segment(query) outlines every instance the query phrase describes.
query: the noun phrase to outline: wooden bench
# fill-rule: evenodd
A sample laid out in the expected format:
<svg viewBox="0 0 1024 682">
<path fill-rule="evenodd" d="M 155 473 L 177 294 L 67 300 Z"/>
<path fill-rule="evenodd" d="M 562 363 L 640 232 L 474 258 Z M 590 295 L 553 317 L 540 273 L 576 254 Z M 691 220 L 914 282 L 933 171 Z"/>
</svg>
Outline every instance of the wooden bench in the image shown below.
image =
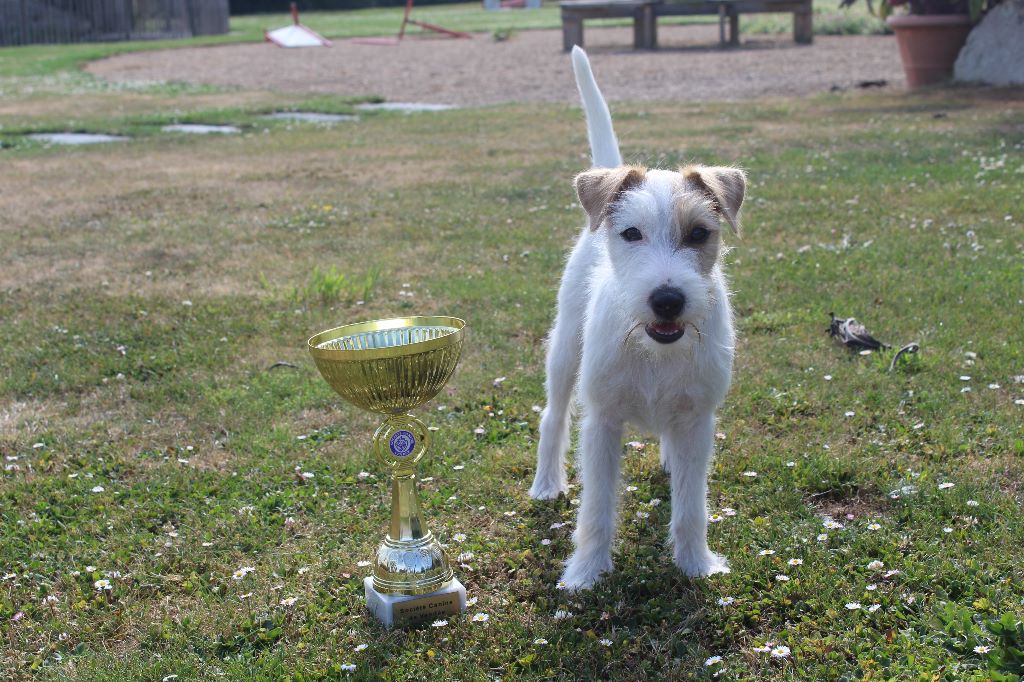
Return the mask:
<svg viewBox="0 0 1024 682">
<path fill-rule="evenodd" d="M 653 8 L 664 0 L 566 0 L 560 3 L 563 32 L 563 47 L 565 51 L 570 51 L 574 45 L 583 46 L 583 19 L 610 18 L 634 18 L 634 47 L 638 49 L 651 49 L 656 43 L 656 19 Z"/>
<path fill-rule="evenodd" d="M 598 18 L 634 18 L 634 49 L 655 49 L 657 45 L 657 18 L 661 16 L 682 16 L 715 15 L 719 17 L 719 43 L 736 45 L 739 41 L 739 14 L 790 12 L 794 14 L 794 41 L 806 45 L 813 41 L 812 0 L 565 0 L 560 3 L 563 31 L 563 47 L 567 52 L 575 45 L 583 46 L 583 20 Z M 726 25 L 728 25 L 728 40 L 726 36 Z"/>
</svg>

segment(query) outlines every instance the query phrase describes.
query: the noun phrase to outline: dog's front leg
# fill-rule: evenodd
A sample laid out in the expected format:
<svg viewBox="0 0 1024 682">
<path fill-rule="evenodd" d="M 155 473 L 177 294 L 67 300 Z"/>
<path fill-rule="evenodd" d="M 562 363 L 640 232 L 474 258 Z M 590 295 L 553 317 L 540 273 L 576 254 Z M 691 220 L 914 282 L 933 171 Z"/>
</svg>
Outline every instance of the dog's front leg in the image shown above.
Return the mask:
<svg viewBox="0 0 1024 682">
<path fill-rule="evenodd" d="M 675 564 L 688 576 L 695 577 L 730 572 L 725 558 L 712 552 L 707 545 L 707 480 L 709 465 L 712 459 L 715 418 L 712 412 L 688 415 L 663 434 L 661 448 L 671 476 L 672 511 L 670 539 L 673 544 Z"/>
<path fill-rule="evenodd" d="M 573 535 L 575 551 L 568 561 L 562 580 L 568 590 L 589 589 L 603 574 L 612 571 L 611 547 L 615 532 L 621 457 L 622 421 L 614 417 L 607 417 L 596 412 L 586 414 L 581 424 L 578 466 L 581 470 L 582 491 L 576 529 Z"/>
</svg>

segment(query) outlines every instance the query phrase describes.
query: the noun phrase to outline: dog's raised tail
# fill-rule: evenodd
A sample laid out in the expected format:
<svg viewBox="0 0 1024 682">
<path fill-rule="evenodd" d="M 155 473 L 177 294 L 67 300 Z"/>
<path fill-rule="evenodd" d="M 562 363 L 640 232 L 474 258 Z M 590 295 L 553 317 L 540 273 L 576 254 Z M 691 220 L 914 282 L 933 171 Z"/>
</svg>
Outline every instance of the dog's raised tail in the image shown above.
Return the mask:
<svg viewBox="0 0 1024 682">
<path fill-rule="evenodd" d="M 623 164 L 609 109 L 594 77 L 586 52 L 578 46 L 574 46 L 571 55 L 575 78 L 585 113 L 593 165 L 599 167 L 615 167 Z"/>
</svg>

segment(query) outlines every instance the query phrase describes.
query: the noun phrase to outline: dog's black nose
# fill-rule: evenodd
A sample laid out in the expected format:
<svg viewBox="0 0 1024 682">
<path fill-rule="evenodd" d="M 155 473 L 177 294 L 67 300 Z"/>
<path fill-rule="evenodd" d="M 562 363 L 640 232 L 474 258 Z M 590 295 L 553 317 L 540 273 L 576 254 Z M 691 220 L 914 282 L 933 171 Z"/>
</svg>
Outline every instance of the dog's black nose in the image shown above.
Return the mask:
<svg viewBox="0 0 1024 682">
<path fill-rule="evenodd" d="M 665 286 L 654 290 L 649 299 L 649 304 L 657 316 L 664 319 L 674 319 L 683 311 L 686 301 L 684 294 L 678 289 Z"/>
</svg>

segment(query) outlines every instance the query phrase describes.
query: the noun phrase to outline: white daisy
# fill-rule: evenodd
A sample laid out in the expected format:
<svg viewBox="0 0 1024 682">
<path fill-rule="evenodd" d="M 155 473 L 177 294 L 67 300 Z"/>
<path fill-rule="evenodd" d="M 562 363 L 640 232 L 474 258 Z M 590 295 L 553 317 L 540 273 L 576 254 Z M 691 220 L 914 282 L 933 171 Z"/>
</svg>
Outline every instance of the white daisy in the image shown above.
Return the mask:
<svg viewBox="0 0 1024 682">
<path fill-rule="evenodd" d="M 720 597 L 717 601 L 718 605 L 723 606 L 727 606 L 733 604 L 735 600 L 734 597 L 729 596 Z"/>
<path fill-rule="evenodd" d="M 798 566 L 803 564 L 803 560 L 799 558 L 792 558 L 787 561 L 788 565 L 793 566 Z"/>
<path fill-rule="evenodd" d="M 771 656 L 774 658 L 785 658 L 790 655 L 790 651 L 789 647 L 783 645 L 779 645 L 771 649 Z"/>
<path fill-rule="evenodd" d="M 481 612 L 476 614 L 472 618 L 472 622 L 485 622 L 489 619 L 489 615 Z"/>
<path fill-rule="evenodd" d="M 720 656 L 716 655 L 708 658 L 704 663 L 704 666 L 707 667 L 720 663 L 724 659 Z"/>
</svg>

